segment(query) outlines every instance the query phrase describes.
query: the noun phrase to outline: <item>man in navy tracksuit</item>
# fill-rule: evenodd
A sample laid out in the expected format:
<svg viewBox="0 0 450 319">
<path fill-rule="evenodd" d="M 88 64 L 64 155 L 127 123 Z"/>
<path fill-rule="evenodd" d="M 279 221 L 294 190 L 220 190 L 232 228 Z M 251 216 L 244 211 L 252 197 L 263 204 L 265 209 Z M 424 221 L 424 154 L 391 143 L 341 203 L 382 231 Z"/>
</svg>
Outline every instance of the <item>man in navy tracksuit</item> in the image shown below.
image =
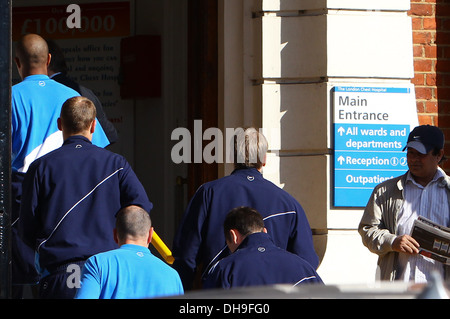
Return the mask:
<svg viewBox="0 0 450 319">
<path fill-rule="evenodd" d="M 203 288 L 233 288 L 237 287 L 279 284 L 291 284 L 292 286 L 323 283 L 320 277 L 312 266 L 302 258 L 274 245 L 266 229 L 261 215 L 254 209 L 247 207 L 239 207 L 230 211 L 224 222 L 224 233 L 227 245 L 232 254 L 222 259 L 212 266 L 203 284 Z"/>
<path fill-rule="evenodd" d="M 63 146 L 36 160 L 32 163 L 24 179 L 21 209 L 18 224 L 19 232 L 25 243 L 34 248 L 39 257 L 39 265 L 42 276 L 39 286 L 39 297 L 44 298 L 73 298 L 79 278 L 69 278 L 71 274 L 77 275 L 75 265 L 81 267 L 86 259 L 95 254 L 117 248 L 112 232 L 115 226 L 115 215 L 122 206 L 137 205 L 150 212 L 152 206 L 142 185 L 126 160 L 121 156 L 91 144 L 92 135 L 95 130 L 95 106 L 89 99 L 82 97 L 74 97 L 64 102 L 58 122 L 58 126 L 63 132 L 64 142 Z"/>
<path fill-rule="evenodd" d="M 319 262 L 313 246 L 312 235 L 309 223 L 301 206 L 290 194 L 262 177 L 261 170 L 265 162 L 265 156 L 267 149 L 267 142 L 264 136 L 253 128 L 240 131 L 235 138 L 235 155 L 234 160 L 236 169 L 230 175 L 211 182 L 206 183 L 199 188 L 187 207 L 173 244 L 173 255 L 175 259 L 173 266 L 180 274 L 185 290 L 192 289 L 197 266 L 202 274 L 220 258 L 228 253 L 223 232 L 223 224 L 226 215 L 231 209 L 241 206 L 251 207 L 260 212 L 264 219 L 265 226 L 275 245 L 302 257 L 316 270 Z"/>
</svg>

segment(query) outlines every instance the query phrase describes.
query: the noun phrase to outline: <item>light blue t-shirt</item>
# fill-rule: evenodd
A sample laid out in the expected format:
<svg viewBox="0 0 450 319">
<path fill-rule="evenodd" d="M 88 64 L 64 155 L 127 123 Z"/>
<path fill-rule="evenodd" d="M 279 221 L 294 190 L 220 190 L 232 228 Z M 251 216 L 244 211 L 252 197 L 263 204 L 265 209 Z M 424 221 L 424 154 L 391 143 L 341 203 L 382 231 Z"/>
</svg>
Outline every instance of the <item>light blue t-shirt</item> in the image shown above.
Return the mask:
<svg viewBox="0 0 450 319">
<path fill-rule="evenodd" d="M 126 244 L 114 250 L 94 255 L 88 259 L 83 268 L 81 278 L 81 286 L 76 295 L 75 299 L 131 299 L 150 298 L 167 296 L 180 295 L 184 293 L 182 284 L 179 276 L 177 272 L 163 261 L 152 254 L 148 248 L 142 246 Z"/>
<path fill-rule="evenodd" d="M 26 172 L 30 163 L 37 158 L 61 146 L 63 142 L 62 132 L 57 128 L 57 119 L 59 118 L 62 105 L 68 99 L 75 96 L 79 96 L 78 92 L 70 88 L 51 79 L 46 75 L 32 75 L 27 77 L 21 82 L 12 87 L 11 106 L 12 120 L 11 124 L 12 134 L 12 171 Z M 98 121 L 93 136 L 92 143 L 97 146 L 102 147 L 109 145 L 109 141 L 103 129 Z"/>
</svg>

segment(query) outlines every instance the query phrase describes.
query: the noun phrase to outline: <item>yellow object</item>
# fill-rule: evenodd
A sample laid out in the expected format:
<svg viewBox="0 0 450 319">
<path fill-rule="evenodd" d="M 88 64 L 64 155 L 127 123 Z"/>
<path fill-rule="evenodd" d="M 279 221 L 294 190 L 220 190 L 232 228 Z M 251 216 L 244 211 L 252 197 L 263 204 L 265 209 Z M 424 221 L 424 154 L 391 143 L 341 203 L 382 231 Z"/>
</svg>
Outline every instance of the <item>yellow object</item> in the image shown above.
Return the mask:
<svg viewBox="0 0 450 319">
<path fill-rule="evenodd" d="M 170 250 L 157 234 L 154 230 L 153 233 L 151 243 L 157 250 L 165 260 L 168 264 L 172 264 L 174 262 L 174 258 Z"/>
</svg>

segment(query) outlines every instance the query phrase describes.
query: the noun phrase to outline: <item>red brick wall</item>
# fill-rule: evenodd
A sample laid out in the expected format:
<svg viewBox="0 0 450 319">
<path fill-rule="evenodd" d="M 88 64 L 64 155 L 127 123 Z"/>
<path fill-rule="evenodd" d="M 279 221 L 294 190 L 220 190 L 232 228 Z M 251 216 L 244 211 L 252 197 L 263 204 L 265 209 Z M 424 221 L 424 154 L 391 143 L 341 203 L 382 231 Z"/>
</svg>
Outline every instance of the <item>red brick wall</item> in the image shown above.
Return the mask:
<svg viewBox="0 0 450 319">
<path fill-rule="evenodd" d="M 437 98 L 436 75 L 437 47 L 436 42 L 436 24 L 435 13 L 436 3 L 423 2 L 425 0 L 412 0 L 409 14 L 412 18 L 413 34 L 414 67 L 415 71 L 415 77 L 413 81 L 416 90 L 417 108 L 419 115 L 419 120 L 421 124 L 431 124 L 438 125 L 438 120 L 437 116 L 438 108 Z"/>
<path fill-rule="evenodd" d="M 416 91 L 417 108 L 419 115 L 419 120 L 420 124 L 429 124 L 439 126 L 444 132 L 446 136 L 446 153 L 448 158 L 450 153 L 450 0 L 411 0 L 411 9 L 408 14 L 412 17 L 414 59 L 415 77 L 413 81 Z M 446 169 L 450 168 L 450 164 L 447 160 Z"/>
</svg>

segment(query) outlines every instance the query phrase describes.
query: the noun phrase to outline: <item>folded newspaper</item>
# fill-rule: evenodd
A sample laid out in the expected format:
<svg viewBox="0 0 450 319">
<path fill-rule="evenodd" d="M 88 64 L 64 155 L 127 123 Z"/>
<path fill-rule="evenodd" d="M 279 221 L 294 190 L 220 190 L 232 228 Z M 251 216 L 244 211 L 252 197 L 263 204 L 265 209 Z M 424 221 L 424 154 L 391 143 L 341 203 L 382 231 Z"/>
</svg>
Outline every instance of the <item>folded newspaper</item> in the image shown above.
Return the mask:
<svg viewBox="0 0 450 319">
<path fill-rule="evenodd" d="M 419 218 L 414 222 L 411 235 L 419 244 L 420 246 L 419 250 L 420 254 L 438 261 L 446 265 L 450 265 L 450 228 L 437 224 L 419 215 Z"/>
</svg>

